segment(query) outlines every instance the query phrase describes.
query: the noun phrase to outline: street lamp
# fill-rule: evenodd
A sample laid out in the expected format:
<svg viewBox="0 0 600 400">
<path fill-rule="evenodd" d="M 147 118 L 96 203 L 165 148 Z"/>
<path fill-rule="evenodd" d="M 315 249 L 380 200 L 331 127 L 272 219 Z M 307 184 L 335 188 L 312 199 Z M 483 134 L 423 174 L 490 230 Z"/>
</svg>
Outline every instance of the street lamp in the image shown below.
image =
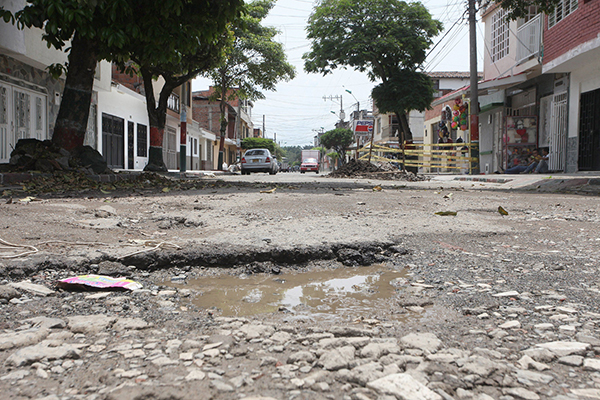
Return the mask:
<svg viewBox="0 0 600 400">
<path fill-rule="evenodd" d="M 341 110 L 339 116 L 340 122 L 343 122 L 345 117 L 345 114 L 343 110 Z M 331 113 L 337 116 L 339 115 L 335 112 L 336 111 L 331 110 L 330 111 Z"/>
<path fill-rule="evenodd" d="M 352 95 L 353 99 L 354 98 L 357 103 L 357 111 L 360 111 L 360 104 L 356 97 L 353 94 L 350 90 L 346 89 L 345 90 L 346 92 Z"/>
</svg>

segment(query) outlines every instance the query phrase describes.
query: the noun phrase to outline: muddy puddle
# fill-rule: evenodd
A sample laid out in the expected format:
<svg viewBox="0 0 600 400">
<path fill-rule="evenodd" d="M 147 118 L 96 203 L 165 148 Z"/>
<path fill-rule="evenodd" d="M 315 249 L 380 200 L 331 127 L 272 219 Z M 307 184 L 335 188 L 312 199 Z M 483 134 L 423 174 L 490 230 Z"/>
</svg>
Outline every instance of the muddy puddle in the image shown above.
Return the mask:
<svg viewBox="0 0 600 400">
<path fill-rule="evenodd" d="M 407 315 L 398 313 L 399 308 L 395 303 L 395 298 L 407 283 L 405 271 L 397 271 L 383 266 L 378 265 L 366 267 L 329 269 L 306 272 L 289 271 L 279 275 L 260 274 L 244 276 L 221 275 L 188 280 L 184 287 L 198 293 L 192 301 L 196 306 L 207 309 L 216 309 L 220 316 L 247 316 L 280 311 L 299 315 L 318 316 L 337 319 L 373 318 L 388 319 L 404 319 Z M 167 285 L 181 287 L 180 285 L 168 282 Z"/>
</svg>

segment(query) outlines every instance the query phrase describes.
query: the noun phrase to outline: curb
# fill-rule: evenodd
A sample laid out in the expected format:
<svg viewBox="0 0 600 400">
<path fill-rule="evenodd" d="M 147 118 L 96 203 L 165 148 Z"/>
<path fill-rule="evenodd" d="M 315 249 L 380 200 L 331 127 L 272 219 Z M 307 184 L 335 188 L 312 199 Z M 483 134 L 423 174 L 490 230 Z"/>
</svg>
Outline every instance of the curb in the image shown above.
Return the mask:
<svg viewBox="0 0 600 400">
<path fill-rule="evenodd" d="M 49 173 L 10 172 L 6 173 L 0 173 L 0 185 L 15 185 L 24 182 L 30 181 L 37 178 L 51 177 L 53 175 Z M 143 171 L 120 171 L 113 174 L 100 174 L 86 175 L 89 179 L 103 183 L 109 183 L 129 179 L 132 177 L 137 176 L 143 173 Z M 224 175 L 240 175 L 226 171 L 194 171 L 182 173 L 168 171 L 165 175 L 173 178 L 190 179 L 196 179 L 204 177 L 212 177 Z"/>
<path fill-rule="evenodd" d="M 515 179 L 507 178 L 493 178 L 471 177 L 456 177 L 452 180 L 459 181 L 472 181 L 476 182 L 497 183 L 505 183 L 513 181 Z"/>
</svg>

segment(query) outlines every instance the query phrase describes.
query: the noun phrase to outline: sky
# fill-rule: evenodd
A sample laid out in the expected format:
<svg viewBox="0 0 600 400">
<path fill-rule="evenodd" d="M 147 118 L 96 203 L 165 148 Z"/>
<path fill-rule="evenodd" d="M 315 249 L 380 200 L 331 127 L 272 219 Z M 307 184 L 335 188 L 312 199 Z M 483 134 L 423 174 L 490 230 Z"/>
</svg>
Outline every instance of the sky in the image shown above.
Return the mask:
<svg viewBox="0 0 600 400">
<path fill-rule="evenodd" d="M 342 106 L 347 120 L 350 112 L 357 109 L 358 102 L 361 109 L 372 110 L 371 90 L 379 82 L 371 82 L 364 73 L 339 68 L 326 76 L 304 73 L 302 55 L 310 50 L 310 42 L 306 37 L 305 29 L 308 18 L 317 2 L 310 0 L 278 0 L 275 6 L 264 20 L 263 24 L 277 28 L 281 33 L 274 39 L 283 44 L 289 62 L 296 68 L 296 78 L 287 82 L 279 82 L 276 92 L 263 92 L 267 99 L 255 101 L 251 116 L 254 126 L 262 129 L 264 116 L 264 137 L 276 139 L 280 146 L 302 146 L 312 144 L 317 131 L 334 129 Z M 433 40 L 435 47 L 431 52 L 424 66 L 424 71 L 469 71 L 469 45 L 466 0 L 422 0 L 434 18 L 440 20 L 444 26 L 443 32 Z M 483 66 L 483 26 L 478 24 L 477 34 L 478 68 L 481 72 Z M 193 90 L 206 90 L 211 83 L 209 79 L 197 78 L 193 82 Z M 337 99 L 342 96 L 342 105 Z"/>
</svg>

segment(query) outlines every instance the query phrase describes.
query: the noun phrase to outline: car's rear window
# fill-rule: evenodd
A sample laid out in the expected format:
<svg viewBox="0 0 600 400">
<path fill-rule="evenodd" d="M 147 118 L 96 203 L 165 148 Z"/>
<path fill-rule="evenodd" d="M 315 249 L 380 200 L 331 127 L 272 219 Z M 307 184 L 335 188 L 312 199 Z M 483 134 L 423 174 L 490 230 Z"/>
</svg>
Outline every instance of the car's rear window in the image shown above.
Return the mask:
<svg viewBox="0 0 600 400">
<path fill-rule="evenodd" d="M 266 155 L 266 151 L 264 150 L 260 150 L 254 149 L 256 150 L 249 150 L 244 154 L 247 156 L 257 156 Z"/>
<path fill-rule="evenodd" d="M 245 156 L 255 156 L 266 155 L 266 152 L 263 150 L 248 150 L 245 154 Z"/>
</svg>

